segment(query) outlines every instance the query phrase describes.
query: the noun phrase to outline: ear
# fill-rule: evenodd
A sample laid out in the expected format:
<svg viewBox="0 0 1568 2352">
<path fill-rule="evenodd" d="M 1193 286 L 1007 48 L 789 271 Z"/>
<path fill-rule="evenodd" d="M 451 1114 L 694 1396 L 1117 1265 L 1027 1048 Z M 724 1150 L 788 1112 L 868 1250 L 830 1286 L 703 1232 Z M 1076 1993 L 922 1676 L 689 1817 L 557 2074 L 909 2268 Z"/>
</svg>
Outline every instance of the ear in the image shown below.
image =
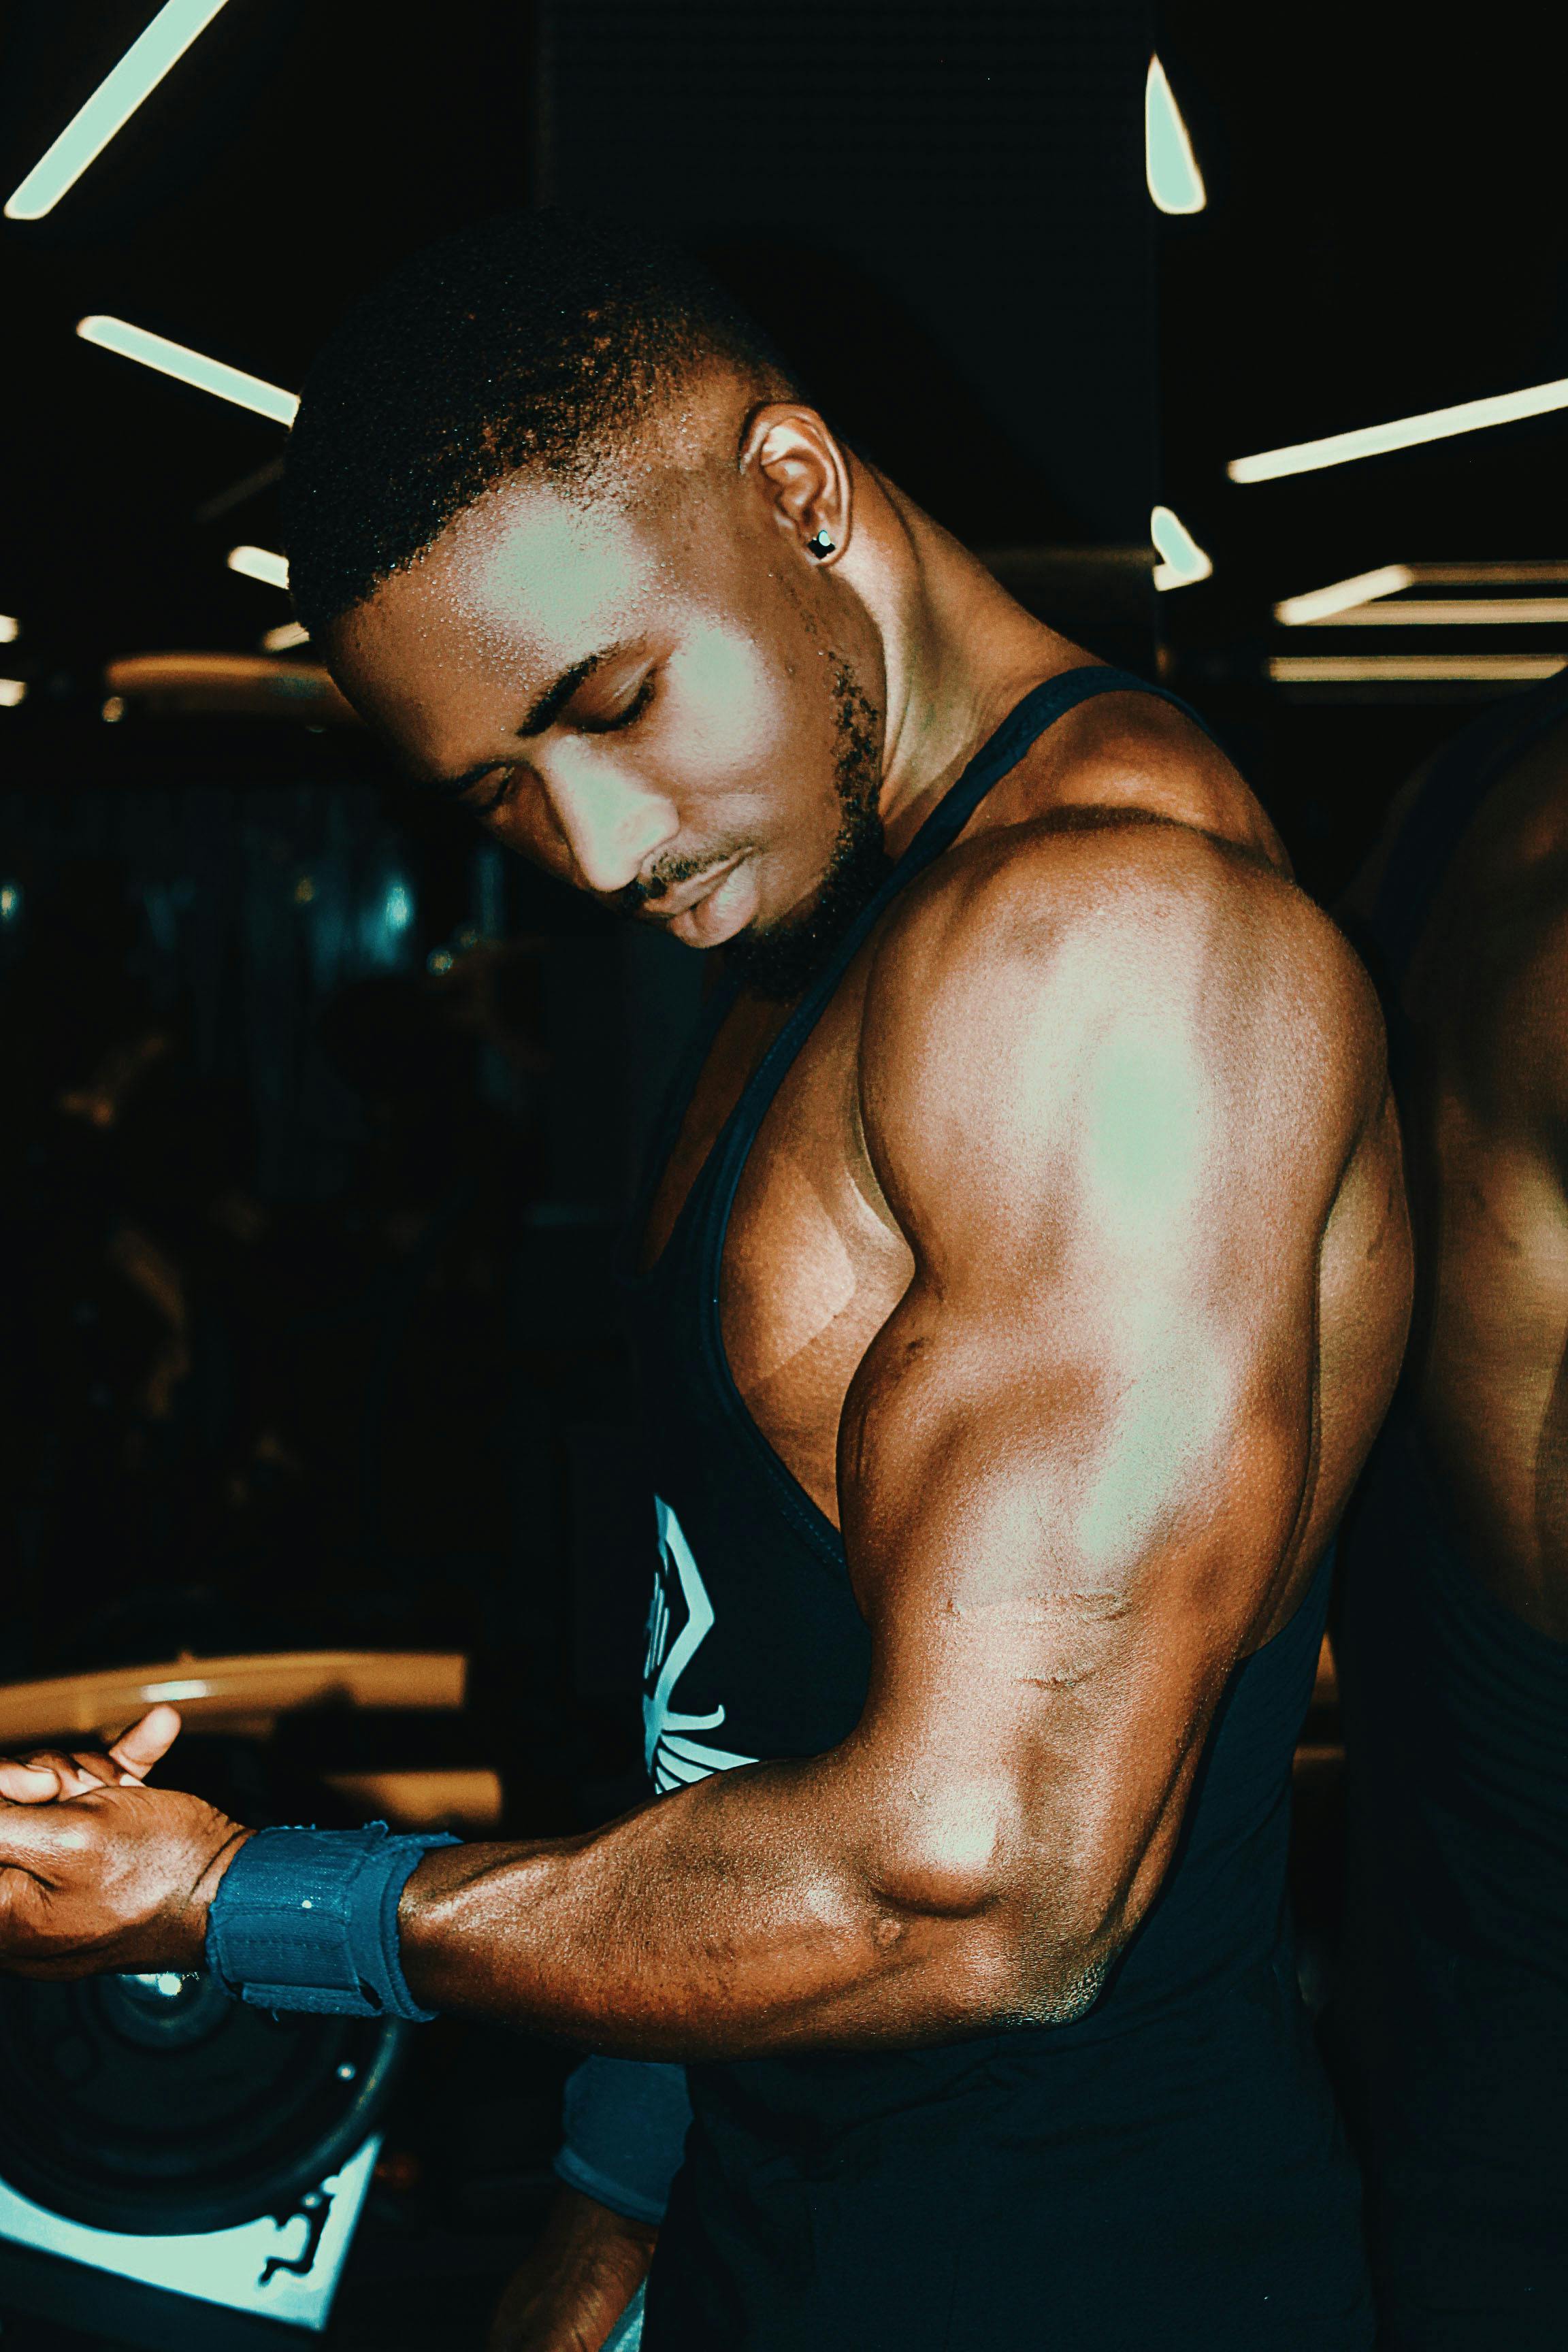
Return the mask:
<svg viewBox="0 0 1568 2352">
<path fill-rule="evenodd" d="M 749 419 L 740 450 L 741 471 L 754 481 L 780 530 L 787 536 L 803 562 L 814 570 L 826 568 L 842 555 L 849 541 L 853 521 L 853 487 L 848 459 L 817 411 L 796 403 L 775 402 L 758 408 Z"/>
</svg>

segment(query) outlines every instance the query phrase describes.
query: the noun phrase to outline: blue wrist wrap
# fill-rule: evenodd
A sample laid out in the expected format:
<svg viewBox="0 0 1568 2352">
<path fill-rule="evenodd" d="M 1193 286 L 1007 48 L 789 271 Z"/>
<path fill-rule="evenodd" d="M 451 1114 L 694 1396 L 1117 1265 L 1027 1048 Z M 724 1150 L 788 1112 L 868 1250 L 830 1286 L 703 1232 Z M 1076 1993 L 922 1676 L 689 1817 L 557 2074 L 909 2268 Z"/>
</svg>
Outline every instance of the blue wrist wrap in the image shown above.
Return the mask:
<svg viewBox="0 0 1568 2352">
<path fill-rule="evenodd" d="M 354 1831 L 279 1827 L 253 1832 L 225 1872 L 211 1906 L 205 1943 L 206 1964 L 230 1996 L 261 2009 L 427 2021 L 436 2014 L 416 2005 L 405 1979 L 399 1959 L 398 1906 L 405 1882 L 426 1851 L 460 1842 L 447 1833 L 394 1835 L 380 1822 Z"/>
</svg>

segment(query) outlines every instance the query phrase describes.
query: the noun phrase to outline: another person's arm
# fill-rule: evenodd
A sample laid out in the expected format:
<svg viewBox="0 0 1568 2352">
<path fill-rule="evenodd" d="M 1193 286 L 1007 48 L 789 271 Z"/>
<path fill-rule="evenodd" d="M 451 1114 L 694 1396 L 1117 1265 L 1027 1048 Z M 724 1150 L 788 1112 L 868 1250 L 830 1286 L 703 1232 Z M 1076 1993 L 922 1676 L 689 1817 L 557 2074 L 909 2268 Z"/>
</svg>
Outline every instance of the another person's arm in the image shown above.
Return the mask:
<svg viewBox="0 0 1568 2352">
<path fill-rule="evenodd" d="M 494 2322 L 489 2352 L 598 2352 L 645 2277 L 691 2119 L 683 2068 L 594 2056 L 578 2067 L 564 2087 L 563 2143 L 554 2166 L 563 2185 L 539 2242 L 510 2282 Z"/>
<path fill-rule="evenodd" d="M 492 2324 L 488 2352 L 596 2352 L 608 2340 L 647 2273 L 658 2232 L 651 2227 L 633 2221 L 580 2192 L 563 2188 L 553 2204 L 540 2240 L 509 2282 Z"/>
</svg>

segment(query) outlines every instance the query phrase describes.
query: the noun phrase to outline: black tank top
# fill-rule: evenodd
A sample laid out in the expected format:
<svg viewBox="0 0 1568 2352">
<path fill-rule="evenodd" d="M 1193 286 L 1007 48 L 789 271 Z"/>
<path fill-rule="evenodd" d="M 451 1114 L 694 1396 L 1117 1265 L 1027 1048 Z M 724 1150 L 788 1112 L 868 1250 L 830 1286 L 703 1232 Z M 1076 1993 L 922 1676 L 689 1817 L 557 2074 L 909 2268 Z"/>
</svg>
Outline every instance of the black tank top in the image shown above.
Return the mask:
<svg viewBox="0 0 1568 2352">
<path fill-rule="evenodd" d="M 1486 1588 L 1457 1532 L 1456 1507 L 1420 1423 L 1412 1363 L 1346 1517 L 1335 1631 L 1347 1750 L 1350 1836 L 1345 1934 L 1323 2041 L 1366 2175 L 1369 2237 L 1382 2336 L 1395 2352 L 1552 2352 L 1568 2341 L 1568 1645 L 1529 1625 Z M 1440 753 L 1396 839 L 1361 942 L 1384 994 L 1396 1087 L 1406 1114 L 1420 1115 L 1421 1056 L 1400 993 L 1436 901 L 1488 794 L 1526 751 L 1568 717 L 1568 677 L 1489 710 Z"/>
<path fill-rule="evenodd" d="M 996 2352 L 1004 2346 L 1237 2347 L 1345 2352 L 1369 2345 L 1353 2180 L 1304 2022 L 1285 1919 L 1284 1880 L 1291 1752 L 1310 1691 L 1326 1604 L 1323 1570 L 1289 1626 L 1235 1672 L 1216 1716 L 1165 1885 L 1093 2007 L 1079 2021 L 917 2050 L 816 2054 L 688 2068 L 695 2119 L 650 2281 L 645 2342 L 648 2352 Z M 1087 666 L 1044 683 L 1024 699 L 932 812 L 760 1063 L 714 1145 L 651 1272 L 628 1278 L 657 1491 L 658 1556 L 644 1704 L 648 1770 L 658 1791 L 750 1760 L 816 1755 L 850 1734 L 865 1700 L 870 1648 L 837 1535 L 747 1413 L 726 1362 L 719 1310 L 724 1237 L 743 1164 L 781 1084 L 864 940 L 901 890 L 956 840 L 983 798 L 1061 714 L 1103 692 L 1156 691 L 1121 671 Z M 731 999 L 720 995 L 678 1089 L 634 1227 L 640 1233 L 689 1089 Z"/>
</svg>

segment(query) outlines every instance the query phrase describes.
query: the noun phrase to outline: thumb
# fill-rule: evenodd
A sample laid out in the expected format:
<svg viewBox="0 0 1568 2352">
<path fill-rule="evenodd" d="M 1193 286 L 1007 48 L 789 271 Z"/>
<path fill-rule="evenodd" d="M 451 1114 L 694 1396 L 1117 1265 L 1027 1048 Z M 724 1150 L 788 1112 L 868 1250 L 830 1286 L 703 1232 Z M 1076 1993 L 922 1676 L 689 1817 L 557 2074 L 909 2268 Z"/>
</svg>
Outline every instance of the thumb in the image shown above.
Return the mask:
<svg viewBox="0 0 1568 2352">
<path fill-rule="evenodd" d="M 141 1781 L 171 1747 L 182 1729 L 181 1718 L 175 1707 L 161 1702 L 128 1728 L 109 1750 L 110 1759 L 120 1768 L 121 1780 Z"/>
<path fill-rule="evenodd" d="M 35 1804 L 51 1801 L 64 1793 L 60 1774 L 51 1766 L 29 1764 L 12 1759 L 0 1760 L 0 1798 L 12 1803 Z"/>
</svg>

